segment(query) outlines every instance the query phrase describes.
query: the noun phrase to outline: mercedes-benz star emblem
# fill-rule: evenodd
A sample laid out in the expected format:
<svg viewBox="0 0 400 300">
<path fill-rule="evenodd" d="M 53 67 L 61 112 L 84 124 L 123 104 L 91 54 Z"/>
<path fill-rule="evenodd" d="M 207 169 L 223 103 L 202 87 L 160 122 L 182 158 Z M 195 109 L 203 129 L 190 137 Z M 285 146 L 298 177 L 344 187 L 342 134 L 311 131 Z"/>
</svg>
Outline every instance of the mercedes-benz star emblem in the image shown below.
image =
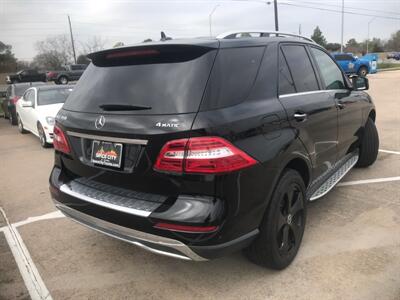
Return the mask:
<svg viewBox="0 0 400 300">
<path fill-rule="evenodd" d="M 101 129 L 105 124 L 105 117 L 102 115 L 100 116 L 97 118 L 96 117 L 95 124 L 96 129 Z"/>
</svg>

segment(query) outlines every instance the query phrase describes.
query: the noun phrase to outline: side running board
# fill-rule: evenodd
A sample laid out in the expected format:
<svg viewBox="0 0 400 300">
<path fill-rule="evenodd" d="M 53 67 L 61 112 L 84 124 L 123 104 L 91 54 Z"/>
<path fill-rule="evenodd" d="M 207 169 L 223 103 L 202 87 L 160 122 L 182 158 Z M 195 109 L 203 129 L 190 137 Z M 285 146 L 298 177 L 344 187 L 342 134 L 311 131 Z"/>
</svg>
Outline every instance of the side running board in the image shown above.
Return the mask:
<svg viewBox="0 0 400 300">
<path fill-rule="evenodd" d="M 352 169 L 358 160 L 358 152 L 354 152 L 356 153 L 351 153 L 345 156 L 342 160 L 338 161 L 332 169 L 333 173 L 329 171 L 327 176 L 322 176 L 322 178 L 318 179 L 311 185 L 307 194 L 308 194 L 310 201 L 316 200 L 324 196 Z"/>
</svg>

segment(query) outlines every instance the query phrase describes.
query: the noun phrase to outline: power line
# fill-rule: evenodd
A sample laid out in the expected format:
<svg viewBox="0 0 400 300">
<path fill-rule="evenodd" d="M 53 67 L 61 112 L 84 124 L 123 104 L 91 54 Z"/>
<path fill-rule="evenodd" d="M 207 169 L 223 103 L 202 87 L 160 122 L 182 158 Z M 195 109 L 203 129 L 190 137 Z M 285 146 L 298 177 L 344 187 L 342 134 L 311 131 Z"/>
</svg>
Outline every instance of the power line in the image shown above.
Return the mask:
<svg viewBox="0 0 400 300">
<path fill-rule="evenodd" d="M 322 11 L 326 11 L 338 13 L 342 13 L 342 11 L 328 8 L 317 7 L 313 6 L 294 4 L 295 3 L 280 2 L 281 5 L 284 5 L 296 7 L 313 9 Z M 388 16 L 375 15 L 369 14 L 357 13 L 349 11 L 344 10 L 344 13 L 347 14 L 364 16 L 380 18 L 385 19 L 389 19 L 396 20 L 400 21 L 400 16 L 399 18 Z"/>
<path fill-rule="evenodd" d="M 389 14 L 400 15 L 400 12 L 393 12 L 381 10 L 376 10 L 359 7 L 355 7 L 347 6 L 346 4 L 346 9 L 367 11 L 374 12 Z M 303 1 L 300 3 L 304 3 L 314 5 L 318 5 L 322 2 Z M 323 5 L 326 6 L 328 6 L 340 8 L 342 6 L 337 5 L 324 3 Z M 291 0 L 290 0 L 288 1 L 295 2 Z M 381 2 L 378 3 L 381 4 Z M 399 1 L 398 3 L 400 3 Z"/>
</svg>

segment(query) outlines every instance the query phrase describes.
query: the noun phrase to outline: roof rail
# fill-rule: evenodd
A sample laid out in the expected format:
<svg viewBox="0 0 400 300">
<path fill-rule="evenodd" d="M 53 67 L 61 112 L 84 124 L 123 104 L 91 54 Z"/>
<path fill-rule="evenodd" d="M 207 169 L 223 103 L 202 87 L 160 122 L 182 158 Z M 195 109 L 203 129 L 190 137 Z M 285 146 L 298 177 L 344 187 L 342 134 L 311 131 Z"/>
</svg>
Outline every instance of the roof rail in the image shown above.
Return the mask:
<svg viewBox="0 0 400 300">
<path fill-rule="evenodd" d="M 218 39 L 232 39 L 237 38 L 237 35 L 242 34 L 259 34 L 258 38 L 259 37 L 268 37 L 272 35 L 279 36 L 294 37 L 306 40 L 307 41 L 315 43 L 312 39 L 307 37 L 291 33 L 282 32 L 278 31 L 255 30 L 246 30 L 240 31 L 232 31 L 226 32 L 221 34 L 216 37 Z"/>
</svg>

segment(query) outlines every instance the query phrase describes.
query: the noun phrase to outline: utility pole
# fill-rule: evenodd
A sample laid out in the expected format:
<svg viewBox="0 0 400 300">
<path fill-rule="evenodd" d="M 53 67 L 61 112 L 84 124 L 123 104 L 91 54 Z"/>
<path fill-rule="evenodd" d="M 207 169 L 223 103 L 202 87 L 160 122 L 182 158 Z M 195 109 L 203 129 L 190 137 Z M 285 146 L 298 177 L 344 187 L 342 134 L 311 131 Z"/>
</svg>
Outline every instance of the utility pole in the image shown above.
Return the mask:
<svg viewBox="0 0 400 300">
<path fill-rule="evenodd" d="M 71 23 L 70 16 L 68 15 L 69 28 L 70 30 L 71 42 L 73 53 L 74 58 L 74 62 L 75 64 L 77 63 L 76 56 L 75 48 L 74 43 L 72 28 Z"/>
<path fill-rule="evenodd" d="M 340 51 L 343 52 L 343 43 L 344 27 L 344 0 L 342 0 L 342 4 L 341 19 L 341 46 Z"/>
<path fill-rule="evenodd" d="M 274 8 L 275 24 L 275 31 L 279 31 L 278 16 L 278 7 L 277 0 L 274 0 Z"/>
<path fill-rule="evenodd" d="M 221 4 L 217 4 L 217 6 L 216 4 L 211 12 L 210 11 L 209 18 L 209 36 L 212 37 L 212 16 L 215 11 L 220 5 Z"/>
<path fill-rule="evenodd" d="M 299 35 L 303 35 L 302 34 L 301 24 L 299 24 L 299 30 L 298 31 Z"/>
</svg>

